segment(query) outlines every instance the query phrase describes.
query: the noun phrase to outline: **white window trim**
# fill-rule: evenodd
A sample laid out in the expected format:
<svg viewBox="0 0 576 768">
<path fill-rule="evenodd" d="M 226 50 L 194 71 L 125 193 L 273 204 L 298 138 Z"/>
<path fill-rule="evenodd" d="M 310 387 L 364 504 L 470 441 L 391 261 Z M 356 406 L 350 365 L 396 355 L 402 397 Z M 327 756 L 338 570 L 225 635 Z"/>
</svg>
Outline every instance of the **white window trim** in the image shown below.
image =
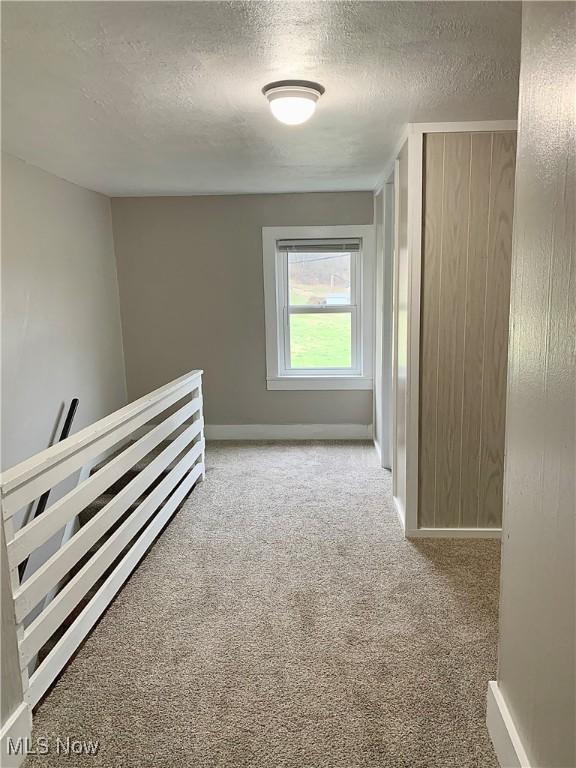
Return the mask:
<svg viewBox="0 0 576 768">
<path fill-rule="evenodd" d="M 375 242 L 373 225 L 338 225 L 334 226 L 292 227 L 262 227 L 266 341 L 267 389 L 272 390 L 335 390 L 360 389 L 371 390 L 373 385 L 373 317 L 374 267 Z M 360 280 L 361 304 L 357 314 L 358 356 L 356 371 L 339 374 L 284 370 L 284 350 L 281 341 L 286 335 L 280 333 L 280 323 L 283 323 L 283 308 L 279 292 L 282 288 L 282 282 L 277 280 L 277 241 L 285 239 L 328 239 L 332 238 L 362 238 L 361 262 L 356 273 Z"/>
</svg>

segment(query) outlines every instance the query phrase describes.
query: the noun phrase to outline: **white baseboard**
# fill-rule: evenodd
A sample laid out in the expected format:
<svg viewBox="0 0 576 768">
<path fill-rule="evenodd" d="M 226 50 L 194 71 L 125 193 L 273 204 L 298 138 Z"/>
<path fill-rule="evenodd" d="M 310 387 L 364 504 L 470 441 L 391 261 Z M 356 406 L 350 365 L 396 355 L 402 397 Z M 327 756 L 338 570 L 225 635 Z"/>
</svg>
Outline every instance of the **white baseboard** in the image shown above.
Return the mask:
<svg viewBox="0 0 576 768">
<path fill-rule="evenodd" d="M 26 756 L 27 748 L 31 738 L 32 722 L 32 717 L 30 708 L 27 703 L 23 702 L 9 718 L 6 723 L 2 726 L 0 734 L 1 746 L 1 754 L 0 765 L 4 768 L 17 768 L 23 763 Z M 19 750 L 15 753 L 14 749 Z"/>
<path fill-rule="evenodd" d="M 489 733 L 501 768 L 531 768 L 528 758 L 506 703 L 496 681 L 490 681 L 488 686 L 487 699 L 487 711 L 486 720 Z"/>
<path fill-rule="evenodd" d="M 291 424 L 279 425 L 257 424 L 249 424 L 245 425 L 205 425 L 205 437 L 209 440 L 334 440 L 346 439 L 372 440 L 372 425 L 342 424 Z"/>
<path fill-rule="evenodd" d="M 502 533 L 501 528 L 420 528 L 416 529 L 408 529 L 405 533 L 406 537 L 410 539 L 415 538 L 471 538 L 500 539 Z"/>
</svg>

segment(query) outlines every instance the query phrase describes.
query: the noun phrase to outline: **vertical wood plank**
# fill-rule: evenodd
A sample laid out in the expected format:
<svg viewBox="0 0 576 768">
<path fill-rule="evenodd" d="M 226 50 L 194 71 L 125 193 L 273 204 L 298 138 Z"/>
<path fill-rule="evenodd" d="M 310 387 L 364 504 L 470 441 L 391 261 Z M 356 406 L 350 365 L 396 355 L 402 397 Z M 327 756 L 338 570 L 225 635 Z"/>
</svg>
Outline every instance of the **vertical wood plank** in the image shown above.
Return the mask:
<svg viewBox="0 0 576 768">
<path fill-rule="evenodd" d="M 438 323 L 440 341 L 438 359 L 437 444 L 436 514 L 435 527 L 458 527 L 460 523 L 460 461 L 462 394 L 462 374 L 464 335 L 464 302 L 461 298 L 465 295 L 468 224 L 470 151 L 471 145 L 470 134 L 451 133 L 445 135 L 442 235 L 441 295 Z"/>
<path fill-rule="evenodd" d="M 479 508 L 478 523 L 480 527 L 498 527 L 501 523 L 504 451 L 505 411 L 511 258 L 516 146 L 516 136 L 512 131 L 493 134 L 491 200 L 487 262 L 488 276 L 486 302 L 484 344 L 484 358 L 479 490 Z"/>
<path fill-rule="evenodd" d="M 422 276 L 420 364 L 420 434 L 419 457 L 419 526 L 424 527 L 433 527 L 435 523 L 435 502 L 437 419 L 436 421 L 437 401 L 438 317 L 439 313 L 441 261 L 442 255 L 442 213 L 443 191 L 444 134 L 427 134 L 424 140 L 424 165 L 423 184 L 424 218 Z"/>
<path fill-rule="evenodd" d="M 470 206 L 468 228 L 468 258 L 467 262 L 463 380 L 462 435 L 461 448 L 461 523 L 463 527 L 478 527 L 478 492 L 480 447 L 481 441 L 483 360 L 484 342 L 484 316 L 486 303 L 488 228 L 490 204 L 490 176 L 492 145 L 492 133 L 476 133 L 471 135 L 470 190 Z"/>
</svg>

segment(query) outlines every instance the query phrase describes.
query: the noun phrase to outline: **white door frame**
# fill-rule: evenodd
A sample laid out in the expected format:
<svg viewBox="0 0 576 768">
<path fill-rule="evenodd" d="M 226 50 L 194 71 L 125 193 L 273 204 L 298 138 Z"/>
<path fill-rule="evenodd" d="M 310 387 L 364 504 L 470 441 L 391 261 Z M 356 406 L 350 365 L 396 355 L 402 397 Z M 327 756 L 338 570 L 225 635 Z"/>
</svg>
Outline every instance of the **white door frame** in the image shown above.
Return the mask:
<svg viewBox="0 0 576 768">
<path fill-rule="evenodd" d="M 397 425 L 397 383 L 398 361 L 397 326 L 398 286 L 398 266 L 399 214 L 400 207 L 399 202 L 400 193 L 399 186 L 399 160 L 395 159 L 394 163 L 393 178 L 394 210 L 394 219 L 393 262 L 392 314 L 392 452 L 391 459 L 392 481 L 392 498 L 397 499 L 397 478 L 396 474 L 397 462 L 397 443 L 396 439 Z M 402 525 L 405 525 L 400 511 L 399 516 Z"/>
<path fill-rule="evenodd" d="M 379 349 L 375 352 L 375 363 L 379 361 L 379 370 L 374 372 L 374 385 L 379 387 L 381 407 L 379 412 L 376 404 L 378 398 L 374 398 L 375 443 L 378 436 L 376 445 L 382 467 L 391 471 L 392 463 L 393 437 L 392 368 L 393 362 L 392 353 L 393 335 L 393 287 L 394 231 L 395 227 L 393 207 L 394 193 L 394 179 L 393 174 L 374 193 L 375 205 L 379 205 L 379 210 L 375 208 L 374 217 L 375 221 L 381 216 L 382 222 L 381 241 L 380 245 L 381 251 L 378 255 L 382 260 L 382 269 L 375 272 L 379 283 L 376 287 L 376 296 L 378 300 L 375 304 L 377 325 L 380 329 Z M 378 343 L 378 333 L 374 338 Z"/>
<path fill-rule="evenodd" d="M 381 452 L 382 456 L 382 467 L 392 470 L 393 438 L 392 428 L 394 411 L 392 397 L 393 381 L 393 291 L 394 236 L 395 223 L 394 200 L 395 190 L 393 173 L 383 186 L 383 273 L 382 342 L 382 359 L 383 363 L 382 378 L 382 422 L 381 426 L 382 440 Z"/>
</svg>

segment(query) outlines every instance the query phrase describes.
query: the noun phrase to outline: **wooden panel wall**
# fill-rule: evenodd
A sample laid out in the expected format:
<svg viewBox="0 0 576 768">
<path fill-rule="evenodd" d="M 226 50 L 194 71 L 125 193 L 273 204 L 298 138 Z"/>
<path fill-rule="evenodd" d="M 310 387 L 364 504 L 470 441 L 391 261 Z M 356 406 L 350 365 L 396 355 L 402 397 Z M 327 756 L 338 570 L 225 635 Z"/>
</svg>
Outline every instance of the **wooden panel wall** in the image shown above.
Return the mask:
<svg viewBox="0 0 576 768">
<path fill-rule="evenodd" d="M 501 527 L 508 326 L 516 140 L 515 132 L 429 134 L 424 137 L 422 278 L 420 392 L 419 527 Z"/>
</svg>

